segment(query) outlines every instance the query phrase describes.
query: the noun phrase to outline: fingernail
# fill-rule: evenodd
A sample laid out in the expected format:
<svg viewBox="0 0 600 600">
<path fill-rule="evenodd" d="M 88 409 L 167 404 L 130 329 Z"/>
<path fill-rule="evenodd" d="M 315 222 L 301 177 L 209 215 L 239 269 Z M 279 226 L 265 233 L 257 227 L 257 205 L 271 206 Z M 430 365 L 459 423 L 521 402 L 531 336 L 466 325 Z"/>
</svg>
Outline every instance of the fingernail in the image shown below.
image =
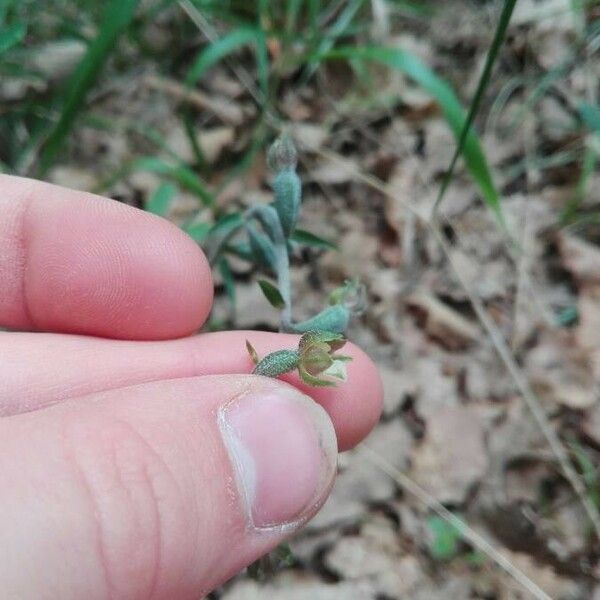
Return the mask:
<svg viewBox="0 0 600 600">
<path fill-rule="evenodd" d="M 236 476 L 239 492 L 250 527 L 258 529 L 268 529 L 276 527 L 295 527 L 311 515 L 324 499 L 331 485 L 335 473 L 337 457 L 337 442 L 332 424 L 326 412 L 312 400 L 291 388 L 277 385 L 263 393 L 249 392 L 237 397 L 219 412 L 219 425 Z"/>
</svg>

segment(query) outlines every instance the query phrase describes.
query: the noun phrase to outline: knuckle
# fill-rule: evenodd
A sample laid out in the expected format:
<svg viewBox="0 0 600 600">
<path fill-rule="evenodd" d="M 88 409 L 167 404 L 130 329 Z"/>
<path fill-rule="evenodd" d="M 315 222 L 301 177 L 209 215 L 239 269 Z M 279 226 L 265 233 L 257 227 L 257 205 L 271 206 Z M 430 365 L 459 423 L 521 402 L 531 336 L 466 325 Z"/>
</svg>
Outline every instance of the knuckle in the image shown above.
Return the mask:
<svg viewBox="0 0 600 600">
<path fill-rule="evenodd" d="M 169 467 L 144 436 L 127 422 L 110 420 L 100 423 L 96 420 L 91 425 L 78 420 L 65 426 L 66 454 L 84 499 L 84 508 L 89 513 L 92 548 L 108 592 L 108 597 L 123 598 L 150 598 L 160 583 L 165 567 L 165 552 L 171 539 L 180 537 L 180 533 L 186 529 L 182 516 L 186 514 L 184 498 L 176 479 Z"/>
</svg>

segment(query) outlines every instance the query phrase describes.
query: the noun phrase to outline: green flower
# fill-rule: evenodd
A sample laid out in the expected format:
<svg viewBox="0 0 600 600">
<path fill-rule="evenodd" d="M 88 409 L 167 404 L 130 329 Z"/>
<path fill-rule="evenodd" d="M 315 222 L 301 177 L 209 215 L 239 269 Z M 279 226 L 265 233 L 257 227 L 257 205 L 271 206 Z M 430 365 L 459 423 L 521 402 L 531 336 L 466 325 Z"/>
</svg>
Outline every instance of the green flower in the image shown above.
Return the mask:
<svg viewBox="0 0 600 600">
<path fill-rule="evenodd" d="M 336 354 L 336 351 L 343 347 L 346 342 L 345 338 L 342 334 L 323 331 L 310 331 L 302 336 L 299 343 L 299 358 L 298 371 L 301 378 L 305 383 L 314 386 L 333 386 L 338 382 L 343 382 L 347 380 L 346 363 L 352 359 L 344 355 Z"/>
<path fill-rule="evenodd" d="M 271 353 L 260 359 L 251 344 L 247 340 L 246 345 L 252 360 L 255 364 L 253 374 L 274 377 L 297 369 L 302 382 L 315 387 L 334 386 L 339 382 L 347 381 L 346 364 L 352 358 L 347 356 L 335 353 L 347 343 L 345 337 L 341 334 L 324 331 L 311 331 L 304 334 L 300 339 L 297 350 L 279 350 Z"/>
</svg>

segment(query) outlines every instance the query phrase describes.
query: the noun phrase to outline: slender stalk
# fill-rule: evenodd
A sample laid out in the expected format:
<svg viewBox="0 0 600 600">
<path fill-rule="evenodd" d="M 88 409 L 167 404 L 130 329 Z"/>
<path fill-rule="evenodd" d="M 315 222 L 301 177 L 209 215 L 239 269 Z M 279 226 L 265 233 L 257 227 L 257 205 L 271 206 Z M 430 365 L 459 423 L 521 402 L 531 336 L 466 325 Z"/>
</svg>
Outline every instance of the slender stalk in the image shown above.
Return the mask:
<svg viewBox="0 0 600 600">
<path fill-rule="evenodd" d="M 290 268 L 289 258 L 286 238 L 280 221 L 273 206 L 253 206 L 244 213 L 244 217 L 246 221 L 253 219 L 257 220 L 268 234 L 274 246 L 276 255 L 276 263 L 275 267 L 277 279 L 277 286 L 284 302 L 284 306 L 281 313 L 280 326 L 280 331 L 289 331 L 292 324 L 292 310 Z"/>
</svg>

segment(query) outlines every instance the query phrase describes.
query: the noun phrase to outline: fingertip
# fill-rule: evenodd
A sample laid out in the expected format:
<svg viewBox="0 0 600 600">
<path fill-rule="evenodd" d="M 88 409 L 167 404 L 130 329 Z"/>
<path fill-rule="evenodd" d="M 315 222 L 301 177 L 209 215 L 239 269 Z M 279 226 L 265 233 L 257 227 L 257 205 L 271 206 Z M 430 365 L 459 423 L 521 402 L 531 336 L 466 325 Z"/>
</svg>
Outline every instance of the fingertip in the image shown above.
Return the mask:
<svg viewBox="0 0 600 600">
<path fill-rule="evenodd" d="M 7 327 L 83 334 L 123 339 L 157 340 L 184 336 L 198 329 L 207 316 L 212 302 L 213 290 L 209 265 L 200 248 L 181 230 L 164 219 L 105 198 L 27 179 L 4 177 L 4 200 L 13 207 L 15 235 L 0 236 L 0 247 L 22 258 L 9 263 L 16 269 L 14 273 L 5 273 L 7 280 L 15 280 L 14 293 L 0 312 L 0 318 Z"/>
<path fill-rule="evenodd" d="M 381 380 L 376 367 L 367 354 L 349 341 L 342 351 L 353 358 L 347 366 L 348 376 L 347 381 L 330 388 L 317 388 L 304 384 L 295 373 L 282 376 L 282 379 L 293 385 L 320 404 L 328 413 L 334 425 L 340 450 L 347 450 L 353 447 L 368 435 L 380 418 L 383 404 L 383 390 Z M 246 349 L 245 340 L 250 341 L 260 357 L 276 350 L 297 347 L 299 335 L 273 333 L 254 331 L 232 331 L 200 335 L 197 339 L 188 341 L 195 355 L 194 362 L 202 367 L 202 373 L 207 374 L 251 372 L 252 362 Z"/>
</svg>

